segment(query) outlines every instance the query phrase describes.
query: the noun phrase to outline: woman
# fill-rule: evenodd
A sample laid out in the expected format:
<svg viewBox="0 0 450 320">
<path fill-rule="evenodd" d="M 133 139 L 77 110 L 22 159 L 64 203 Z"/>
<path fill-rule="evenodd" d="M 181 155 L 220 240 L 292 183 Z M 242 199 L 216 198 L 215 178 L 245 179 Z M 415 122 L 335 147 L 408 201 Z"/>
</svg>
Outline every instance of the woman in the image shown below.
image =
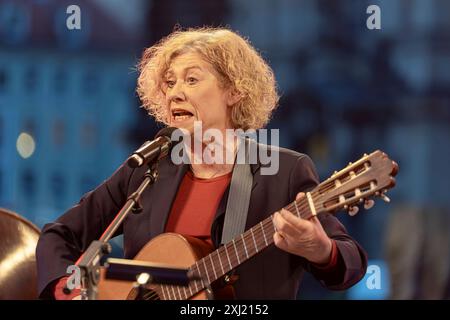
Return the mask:
<svg viewBox="0 0 450 320">
<path fill-rule="evenodd" d="M 203 28 L 175 32 L 145 51 L 139 66 L 140 73 L 137 90 L 145 108 L 158 121 L 168 126 L 182 128 L 194 136 L 194 123 L 200 123 L 204 132 L 211 129 L 220 130 L 225 138 L 227 129 L 260 129 L 267 123 L 278 102 L 276 85 L 272 70 L 250 44 L 234 32 L 224 29 Z M 365 273 L 367 259 L 363 249 L 352 239 L 334 216 L 326 214 L 310 220 L 302 220 L 284 209 L 275 214 L 273 220 L 275 231 L 273 238 L 275 245 L 268 248 L 255 257 L 235 269 L 238 279 L 234 285 L 237 299 L 294 299 L 304 270 L 311 272 L 325 286 L 332 289 L 345 289 L 360 280 Z M 133 258 L 148 241 L 164 232 L 174 232 L 203 239 L 219 247 L 230 183 L 234 167 L 233 163 L 204 161 L 193 161 L 189 164 L 175 165 L 167 156 L 158 163 L 159 178 L 144 194 L 142 199 L 143 213 L 127 217 L 120 231 L 124 234 L 124 252 L 126 258 Z M 68 211 L 54 223 L 45 226 L 37 248 L 40 297 L 73 298 L 60 293 L 64 284 L 67 266 L 74 263 L 91 241 L 98 238 L 142 179 L 146 168 L 131 169 L 122 165 L 110 178 L 93 191 L 84 196 L 78 205 Z M 245 229 L 250 228 L 317 185 L 318 179 L 313 163 L 308 156 L 290 150 L 279 148 L 279 170 L 273 175 L 261 175 L 261 163 L 252 164 L 253 184 Z M 203 156 L 210 141 L 202 141 L 202 149 L 188 148 L 190 159 Z M 214 141 L 226 152 L 237 152 L 225 141 Z"/>
</svg>

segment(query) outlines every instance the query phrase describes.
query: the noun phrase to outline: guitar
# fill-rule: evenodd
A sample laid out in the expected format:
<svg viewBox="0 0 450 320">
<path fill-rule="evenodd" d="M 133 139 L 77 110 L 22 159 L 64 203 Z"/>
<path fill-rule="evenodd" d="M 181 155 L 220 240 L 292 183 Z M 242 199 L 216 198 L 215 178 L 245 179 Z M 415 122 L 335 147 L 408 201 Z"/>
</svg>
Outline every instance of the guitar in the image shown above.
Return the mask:
<svg viewBox="0 0 450 320">
<path fill-rule="evenodd" d="M 273 235 L 275 231 L 271 215 L 228 243 L 215 250 L 207 243 L 198 239 L 173 233 L 165 233 L 158 236 L 147 243 L 136 256 L 133 260 L 149 261 L 182 268 L 189 268 L 189 272 L 198 280 L 191 280 L 188 286 L 162 285 L 150 285 L 143 298 L 149 300 L 175 300 L 198 299 L 212 299 L 212 287 L 215 281 L 224 277 L 227 281 L 228 273 L 241 264 L 273 244 Z M 367 211 L 374 205 L 373 197 L 379 197 L 386 202 L 390 201 L 386 194 L 387 190 L 395 186 L 394 176 L 398 173 L 398 165 L 384 153 L 378 150 L 368 155 L 366 153 L 362 158 L 346 167 L 318 185 L 301 199 L 294 201 L 284 208 L 290 212 L 304 219 L 309 219 L 320 213 L 329 213 L 334 214 L 343 209 L 353 216 L 359 211 L 358 204 L 362 204 Z M 105 279 L 103 270 L 98 289 L 100 299 L 135 299 L 137 292 L 129 282 L 110 280 Z"/>
</svg>

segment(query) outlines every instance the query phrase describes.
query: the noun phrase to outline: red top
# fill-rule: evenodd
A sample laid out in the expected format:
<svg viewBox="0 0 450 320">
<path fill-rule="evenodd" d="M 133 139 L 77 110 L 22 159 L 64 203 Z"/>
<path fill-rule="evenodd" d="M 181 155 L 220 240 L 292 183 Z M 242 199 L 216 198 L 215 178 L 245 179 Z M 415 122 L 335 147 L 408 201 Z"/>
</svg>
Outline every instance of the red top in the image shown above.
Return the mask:
<svg viewBox="0 0 450 320">
<path fill-rule="evenodd" d="M 165 231 L 168 232 L 173 232 L 185 235 L 193 236 L 207 241 L 211 243 L 211 226 L 223 195 L 231 180 L 232 173 L 210 179 L 201 179 L 194 176 L 192 172 L 188 171 L 181 183 L 169 216 Z"/>
</svg>

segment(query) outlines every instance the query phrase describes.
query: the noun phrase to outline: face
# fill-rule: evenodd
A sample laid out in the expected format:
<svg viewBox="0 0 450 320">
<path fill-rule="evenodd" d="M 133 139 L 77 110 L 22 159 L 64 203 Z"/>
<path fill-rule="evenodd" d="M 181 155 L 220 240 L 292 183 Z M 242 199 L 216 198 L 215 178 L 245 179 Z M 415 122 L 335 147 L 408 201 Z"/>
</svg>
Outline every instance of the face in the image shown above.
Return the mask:
<svg viewBox="0 0 450 320">
<path fill-rule="evenodd" d="M 185 53 L 173 59 L 165 76 L 163 90 L 165 94 L 170 119 L 168 120 L 170 126 L 185 129 L 192 133 L 194 129 L 194 121 L 201 121 L 203 130 L 214 128 L 222 130 L 228 128 L 232 128 L 229 118 L 229 112 L 232 102 L 228 90 L 222 89 L 213 66 L 204 60 L 197 53 Z"/>
</svg>

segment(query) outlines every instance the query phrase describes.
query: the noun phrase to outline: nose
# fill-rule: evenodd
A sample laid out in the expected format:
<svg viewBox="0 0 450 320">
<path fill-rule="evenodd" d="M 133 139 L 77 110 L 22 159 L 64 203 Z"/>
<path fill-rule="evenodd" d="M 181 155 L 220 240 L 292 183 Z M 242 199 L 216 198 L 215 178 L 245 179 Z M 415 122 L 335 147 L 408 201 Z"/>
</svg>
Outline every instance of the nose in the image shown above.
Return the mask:
<svg viewBox="0 0 450 320">
<path fill-rule="evenodd" d="M 185 100 L 185 96 L 183 86 L 181 82 L 182 81 L 177 81 L 174 86 L 173 88 L 169 89 L 168 93 L 168 97 L 170 102 L 182 102 Z"/>
</svg>

